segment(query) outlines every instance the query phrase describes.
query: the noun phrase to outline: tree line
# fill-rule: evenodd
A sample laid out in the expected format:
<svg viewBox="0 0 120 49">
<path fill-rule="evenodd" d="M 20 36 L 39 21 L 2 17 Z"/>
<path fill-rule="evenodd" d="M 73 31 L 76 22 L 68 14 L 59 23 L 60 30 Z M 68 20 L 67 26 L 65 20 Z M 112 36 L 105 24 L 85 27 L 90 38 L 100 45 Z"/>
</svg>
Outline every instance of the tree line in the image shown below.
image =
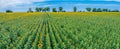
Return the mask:
<svg viewBox="0 0 120 49">
<path fill-rule="evenodd" d="M 50 12 L 50 7 L 47 7 L 43 8 L 37 7 L 36 9 L 35 7 L 35 12 Z M 58 10 L 55 8 L 52 9 L 52 12 L 66 12 L 65 9 L 64 11 L 62 7 L 59 7 L 59 10 Z M 33 12 L 31 8 L 28 8 L 30 9 L 26 12 Z"/>
<path fill-rule="evenodd" d="M 58 9 L 56 8 L 52 8 L 52 11 L 50 11 L 50 7 L 43 7 L 45 8 L 40 7 L 36 7 L 35 10 L 35 11 L 32 10 L 32 8 L 29 8 L 27 12 L 29 13 L 34 12 L 66 12 L 68 11 L 63 10 L 63 7 L 59 7 Z M 85 11 L 78 11 L 76 6 L 73 7 L 73 12 L 120 12 L 119 10 L 115 9 L 116 10 L 112 10 L 105 8 L 91 8 L 89 7 L 85 8 Z M 11 10 L 6 10 L 6 12 L 14 12 Z"/>
<path fill-rule="evenodd" d="M 89 8 L 89 7 L 85 9 L 89 12 L 119 12 L 119 10 L 115 9 L 116 10 L 112 10 L 105 8 Z"/>
</svg>

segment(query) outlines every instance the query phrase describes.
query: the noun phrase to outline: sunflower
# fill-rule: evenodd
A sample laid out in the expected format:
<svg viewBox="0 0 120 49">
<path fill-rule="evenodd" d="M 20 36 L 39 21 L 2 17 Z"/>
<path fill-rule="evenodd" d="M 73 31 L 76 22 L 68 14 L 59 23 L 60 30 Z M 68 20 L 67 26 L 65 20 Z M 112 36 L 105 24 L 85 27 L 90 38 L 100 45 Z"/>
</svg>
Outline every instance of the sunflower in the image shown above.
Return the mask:
<svg viewBox="0 0 120 49">
<path fill-rule="evenodd" d="M 40 33 L 40 36 L 42 36 L 42 33 Z"/>
<path fill-rule="evenodd" d="M 85 48 L 80 48 L 83 49 Z"/>
<path fill-rule="evenodd" d="M 38 44 L 38 47 L 42 47 L 42 44 Z"/>
</svg>

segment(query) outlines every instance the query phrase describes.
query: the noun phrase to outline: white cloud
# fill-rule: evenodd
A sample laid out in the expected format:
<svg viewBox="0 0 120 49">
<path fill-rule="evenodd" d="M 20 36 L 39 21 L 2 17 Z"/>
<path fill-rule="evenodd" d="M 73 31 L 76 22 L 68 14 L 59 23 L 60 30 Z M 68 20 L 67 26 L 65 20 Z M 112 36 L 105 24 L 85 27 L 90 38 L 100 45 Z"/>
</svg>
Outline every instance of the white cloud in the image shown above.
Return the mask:
<svg viewBox="0 0 120 49">
<path fill-rule="evenodd" d="M 10 6 L 14 6 L 22 4 L 30 4 L 34 2 L 43 2 L 45 0 L 0 0 L 0 7 L 5 7 Z"/>
</svg>

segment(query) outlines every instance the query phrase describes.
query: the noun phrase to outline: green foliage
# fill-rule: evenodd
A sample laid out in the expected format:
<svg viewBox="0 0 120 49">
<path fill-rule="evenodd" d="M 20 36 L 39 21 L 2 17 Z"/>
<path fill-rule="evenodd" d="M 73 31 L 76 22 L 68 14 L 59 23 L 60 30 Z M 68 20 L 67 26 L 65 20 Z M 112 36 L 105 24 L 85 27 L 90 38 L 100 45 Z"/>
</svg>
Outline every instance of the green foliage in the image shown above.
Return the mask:
<svg viewBox="0 0 120 49">
<path fill-rule="evenodd" d="M 52 12 L 57 12 L 56 8 L 53 8 Z"/>
<path fill-rule="evenodd" d="M 6 13 L 12 13 L 14 11 L 10 10 L 6 10 Z"/>
<path fill-rule="evenodd" d="M 62 12 L 63 11 L 63 7 L 59 7 L 59 12 Z"/>
<path fill-rule="evenodd" d="M 76 6 L 73 8 L 75 13 L 76 11 L 77 13 L 77 7 Z"/>
<path fill-rule="evenodd" d="M 92 9 L 89 7 L 88 7 L 85 9 L 89 12 L 91 12 Z"/>
<path fill-rule="evenodd" d="M 92 12 L 97 12 L 97 9 L 95 8 L 93 8 Z"/>
<path fill-rule="evenodd" d="M 41 10 L 42 9 L 37 7 L 35 10 L 37 11 L 35 12 L 40 12 Z"/>
<path fill-rule="evenodd" d="M 106 9 L 98 8 L 94 8 L 93 7 L 92 12 L 118 12 L 120 11 L 116 9 L 114 10 Z M 90 12 L 91 10 L 91 8 L 86 8 L 86 10 Z"/>
<path fill-rule="evenodd" d="M 31 8 L 28 8 L 30 9 L 26 12 L 28 13 L 32 13 L 33 12 Z"/>
<path fill-rule="evenodd" d="M 46 7 L 41 10 L 44 12 L 49 12 L 50 10 L 50 8 L 48 7 Z"/>
</svg>

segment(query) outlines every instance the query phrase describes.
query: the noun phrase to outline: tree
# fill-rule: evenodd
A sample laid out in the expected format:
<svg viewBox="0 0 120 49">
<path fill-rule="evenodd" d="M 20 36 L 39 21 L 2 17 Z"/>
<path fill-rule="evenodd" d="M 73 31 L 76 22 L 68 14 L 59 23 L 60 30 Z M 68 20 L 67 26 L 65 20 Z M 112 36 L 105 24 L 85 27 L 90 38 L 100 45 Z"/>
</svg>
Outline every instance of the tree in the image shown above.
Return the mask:
<svg viewBox="0 0 120 49">
<path fill-rule="evenodd" d="M 30 9 L 26 12 L 33 12 L 31 8 L 28 8 Z"/>
<path fill-rule="evenodd" d="M 64 9 L 62 12 L 66 12 Z"/>
<path fill-rule="evenodd" d="M 110 11 L 112 12 L 119 12 L 119 10 L 115 9 L 115 10 Z"/>
<path fill-rule="evenodd" d="M 34 10 L 36 10 L 36 12 L 40 12 L 40 11 L 38 7 Z"/>
<path fill-rule="evenodd" d="M 73 8 L 75 13 L 77 10 L 76 6 Z"/>
<path fill-rule="evenodd" d="M 46 12 L 47 11 L 46 7 L 42 9 L 42 12 Z"/>
<path fill-rule="evenodd" d="M 50 7 L 46 7 L 46 11 L 50 12 L 48 11 L 50 11 Z"/>
<path fill-rule="evenodd" d="M 77 12 L 83 12 L 81 10 Z"/>
<path fill-rule="evenodd" d="M 39 11 L 42 12 L 42 9 L 44 8 L 39 8 Z"/>
<path fill-rule="evenodd" d="M 108 12 L 108 9 L 102 9 L 102 12 Z"/>
<path fill-rule="evenodd" d="M 92 9 L 88 7 L 85 9 L 89 12 L 91 12 Z"/>
<path fill-rule="evenodd" d="M 44 8 L 43 7 L 42 12 L 46 12 L 46 9 Z"/>
<path fill-rule="evenodd" d="M 48 11 L 49 13 L 50 9 L 49 7 L 46 7 L 42 9 L 43 12 L 47 12 Z"/>
<path fill-rule="evenodd" d="M 57 12 L 56 8 L 53 8 L 52 10 L 53 12 Z"/>
<path fill-rule="evenodd" d="M 98 7 L 97 12 L 102 12 L 101 8 L 99 8 Z"/>
<path fill-rule="evenodd" d="M 97 12 L 97 9 L 95 8 L 93 8 L 92 12 Z"/>
<path fill-rule="evenodd" d="M 61 7 L 59 7 L 59 12 L 62 12 L 63 8 Z"/>
<path fill-rule="evenodd" d="M 6 13 L 12 13 L 14 11 L 8 10 L 6 10 Z"/>
</svg>

